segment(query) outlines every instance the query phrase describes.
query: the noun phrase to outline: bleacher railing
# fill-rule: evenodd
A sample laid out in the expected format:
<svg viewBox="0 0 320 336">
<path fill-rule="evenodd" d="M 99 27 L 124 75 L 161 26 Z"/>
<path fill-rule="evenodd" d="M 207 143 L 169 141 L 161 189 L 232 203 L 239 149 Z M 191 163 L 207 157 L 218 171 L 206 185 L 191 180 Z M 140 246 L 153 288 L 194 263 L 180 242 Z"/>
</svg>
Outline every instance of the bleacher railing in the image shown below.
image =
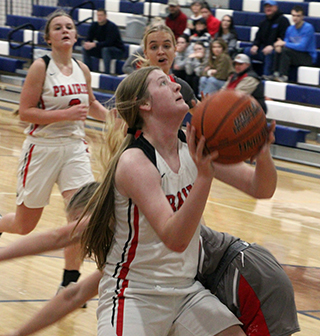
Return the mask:
<svg viewBox="0 0 320 336">
<path fill-rule="evenodd" d="M 18 49 L 24 46 L 25 45 L 30 44 L 31 46 L 31 63 L 33 63 L 34 57 L 34 34 L 35 28 L 32 24 L 28 23 L 26 23 L 15 28 L 11 31 L 9 32 L 8 36 L 8 40 L 10 48 L 14 49 Z M 13 44 L 14 39 L 12 37 L 15 33 L 23 29 L 27 29 L 28 27 L 32 32 L 32 39 L 28 41 L 19 43 L 15 42 Z"/>
</svg>

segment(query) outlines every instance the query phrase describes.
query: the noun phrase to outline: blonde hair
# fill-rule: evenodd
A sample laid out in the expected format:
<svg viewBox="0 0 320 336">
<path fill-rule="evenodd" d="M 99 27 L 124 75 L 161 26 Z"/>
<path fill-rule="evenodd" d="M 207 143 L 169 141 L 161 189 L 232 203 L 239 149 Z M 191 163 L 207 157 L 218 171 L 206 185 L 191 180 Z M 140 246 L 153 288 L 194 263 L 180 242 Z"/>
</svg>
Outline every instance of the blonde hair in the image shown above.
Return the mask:
<svg viewBox="0 0 320 336">
<path fill-rule="evenodd" d="M 79 211 L 83 211 L 89 202 L 89 201 L 95 192 L 98 187 L 100 183 L 98 182 L 90 182 L 79 188 L 73 195 L 68 203 L 66 208 L 66 212 L 69 217 L 73 217 L 76 212 Z M 93 210 L 93 205 L 89 207 L 88 212 L 92 212 Z"/>
<path fill-rule="evenodd" d="M 164 24 L 160 23 L 161 24 L 156 24 L 152 25 L 149 29 L 147 29 L 144 35 L 142 40 L 143 44 L 143 50 L 146 51 L 147 49 L 147 40 L 149 35 L 153 33 L 160 32 L 168 33 L 170 35 L 174 48 L 176 45 L 176 40 L 174 35 L 172 31 L 169 27 Z M 150 60 L 145 58 L 145 57 L 138 55 L 136 61 L 138 61 L 142 67 L 150 66 Z"/>
<path fill-rule="evenodd" d="M 115 220 L 114 197 L 114 179 L 115 173 L 119 159 L 124 151 L 135 139 L 134 134 L 127 134 L 125 137 L 123 131 L 121 141 L 117 141 L 117 145 L 112 149 L 113 154 L 106 163 L 106 168 L 102 182 L 88 204 L 82 216 L 79 221 L 88 213 L 92 205 L 94 207 L 88 224 L 81 238 L 81 243 L 83 254 L 83 258 L 87 256 L 93 258 L 96 262 L 98 269 L 102 270 L 112 243 L 113 239 Z M 116 107 L 120 115 L 131 129 L 140 129 L 143 125 L 143 121 L 140 115 L 140 106 L 144 104 L 149 97 L 148 86 L 149 82 L 148 77 L 151 72 L 161 68 L 157 67 L 146 67 L 135 71 L 124 79 L 119 85 L 115 93 L 116 99 Z M 108 127 L 109 138 L 105 147 L 105 151 L 108 152 L 110 147 L 110 143 L 113 138 L 112 131 L 114 127 Z"/>
<path fill-rule="evenodd" d="M 76 39 L 77 37 L 77 31 L 73 18 L 63 10 L 62 9 L 58 9 L 53 12 L 47 17 L 47 21 L 44 30 L 44 40 L 49 44 L 47 45 L 52 45 L 48 43 L 50 30 L 50 25 L 53 19 L 57 17 L 65 16 L 71 19 L 73 24 L 76 31 Z"/>
</svg>

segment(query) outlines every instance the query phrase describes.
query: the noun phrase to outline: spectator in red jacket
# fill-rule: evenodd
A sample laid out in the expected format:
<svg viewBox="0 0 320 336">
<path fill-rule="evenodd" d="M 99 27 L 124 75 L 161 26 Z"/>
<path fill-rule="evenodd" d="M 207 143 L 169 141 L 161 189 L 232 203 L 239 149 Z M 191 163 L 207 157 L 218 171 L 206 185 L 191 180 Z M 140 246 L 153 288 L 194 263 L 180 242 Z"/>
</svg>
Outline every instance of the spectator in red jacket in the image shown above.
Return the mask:
<svg viewBox="0 0 320 336">
<path fill-rule="evenodd" d="M 180 10 L 180 6 L 178 0 L 169 0 L 168 3 L 169 14 L 167 17 L 165 22 L 168 27 L 172 30 L 175 36 L 176 40 L 181 35 L 182 35 L 187 26 L 187 16 Z"/>
<path fill-rule="evenodd" d="M 201 15 L 206 19 L 207 25 L 207 29 L 211 36 L 214 37 L 215 34 L 218 33 L 220 25 L 220 20 L 219 20 L 212 14 L 211 9 L 208 3 L 207 2 L 203 2 L 202 4 L 201 11 Z"/>
</svg>

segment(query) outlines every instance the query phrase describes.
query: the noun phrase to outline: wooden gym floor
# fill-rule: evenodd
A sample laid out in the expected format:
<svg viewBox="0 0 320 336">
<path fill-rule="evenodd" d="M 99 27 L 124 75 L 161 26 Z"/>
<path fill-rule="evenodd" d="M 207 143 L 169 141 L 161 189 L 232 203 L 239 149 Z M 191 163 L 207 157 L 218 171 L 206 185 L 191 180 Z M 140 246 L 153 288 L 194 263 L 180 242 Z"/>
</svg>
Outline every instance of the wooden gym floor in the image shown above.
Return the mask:
<svg viewBox="0 0 320 336">
<path fill-rule="evenodd" d="M 305 336 L 320 336 L 320 169 L 281 161 L 275 161 L 278 172 L 278 184 L 276 193 L 271 200 L 255 200 L 214 180 L 205 213 L 205 218 L 208 225 L 217 230 L 228 232 L 250 242 L 256 242 L 269 249 L 284 267 L 294 286 L 299 320 L 302 331 L 296 335 Z M 11 330 L 30 317 L 54 295 L 61 280 L 62 270 L 64 264 L 62 250 L 0 263 L 0 335 Z M 23 130 L 27 126 L 11 115 L 18 106 L 0 101 L 0 214 L 15 211 L 16 170 L 18 158 L 24 137 Z M 96 335 L 96 321 L 95 310 L 97 306 L 97 298 L 88 303 L 88 309 L 79 309 L 55 325 L 37 334 L 51 336 L 91 336 Z M 57 188 L 54 188 L 51 198 L 50 205 L 46 207 L 35 232 L 45 231 L 66 224 L 62 200 Z M 97 123 L 90 122 L 87 131 L 93 148 L 98 138 Z M 0 240 L 0 249 L 19 238 L 19 235 L 3 234 Z M 84 278 L 96 268 L 92 261 L 85 261 L 81 271 Z M 98 168 L 93 157 L 93 167 L 98 178 Z"/>
</svg>

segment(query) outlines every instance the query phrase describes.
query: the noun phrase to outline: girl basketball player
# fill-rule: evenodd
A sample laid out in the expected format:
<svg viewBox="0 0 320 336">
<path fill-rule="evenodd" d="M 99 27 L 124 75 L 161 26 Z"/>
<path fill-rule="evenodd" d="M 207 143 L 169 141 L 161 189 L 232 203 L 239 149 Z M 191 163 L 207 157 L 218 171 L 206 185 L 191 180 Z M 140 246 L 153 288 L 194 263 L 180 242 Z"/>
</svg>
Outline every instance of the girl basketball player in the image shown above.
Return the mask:
<svg viewBox="0 0 320 336">
<path fill-rule="evenodd" d="M 72 58 L 72 51 L 77 38 L 75 25 L 71 17 L 62 11 L 56 11 L 49 18 L 45 28 L 45 39 L 52 49 L 49 55 L 36 60 L 30 67 L 22 90 L 19 111 L 21 120 L 29 122 L 30 126 L 26 130 L 27 137 L 23 146 L 18 169 L 17 203 L 16 212 L 4 215 L 0 220 L 0 232 L 5 232 L 26 235 L 35 228 L 42 214 L 44 208 L 48 203 L 53 186 L 56 182 L 66 203 L 79 187 L 94 179 L 91 169 L 87 144 L 84 140 L 85 135 L 84 124 L 88 114 L 99 120 L 105 120 L 107 110 L 95 99 L 91 86 L 91 78 L 90 73 L 86 65 Z M 76 245 L 65 249 L 65 269 L 62 286 L 66 286 L 71 282 L 77 281 L 81 263 Z"/>
<path fill-rule="evenodd" d="M 277 261 L 268 251 L 258 244 L 248 244 L 229 234 L 215 231 L 201 225 L 200 237 L 201 245 L 197 277 L 201 283 L 211 290 L 243 323 L 242 327 L 247 335 L 262 336 L 276 336 L 281 335 L 288 336 L 299 331 L 293 291 L 291 282 Z M 90 276 L 76 284 L 68 287 L 64 292 L 57 295 L 27 322 L 13 332 L 4 336 L 28 336 L 56 322 L 98 294 L 98 285 L 103 273 L 97 270 Z M 70 236 L 76 222 L 67 226 L 51 231 L 30 235 L 0 250 L 0 261 L 60 248 L 77 240 L 87 221 L 84 220 L 71 241 Z M 86 205 L 98 187 L 100 183 L 92 182 L 80 188 L 72 197 L 66 209 L 67 215 L 70 222 L 75 221 L 80 217 Z M 237 293 L 233 289 L 233 282 L 238 278 L 242 278 Z M 87 211 L 92 212 L 92 205 Z M 245 245 L 245 248 L 238 248 Z M 233 258 L 228 257 L 232 254 Z M 250 304 L 245 303 L 249 300 Z"/>
</svg>

